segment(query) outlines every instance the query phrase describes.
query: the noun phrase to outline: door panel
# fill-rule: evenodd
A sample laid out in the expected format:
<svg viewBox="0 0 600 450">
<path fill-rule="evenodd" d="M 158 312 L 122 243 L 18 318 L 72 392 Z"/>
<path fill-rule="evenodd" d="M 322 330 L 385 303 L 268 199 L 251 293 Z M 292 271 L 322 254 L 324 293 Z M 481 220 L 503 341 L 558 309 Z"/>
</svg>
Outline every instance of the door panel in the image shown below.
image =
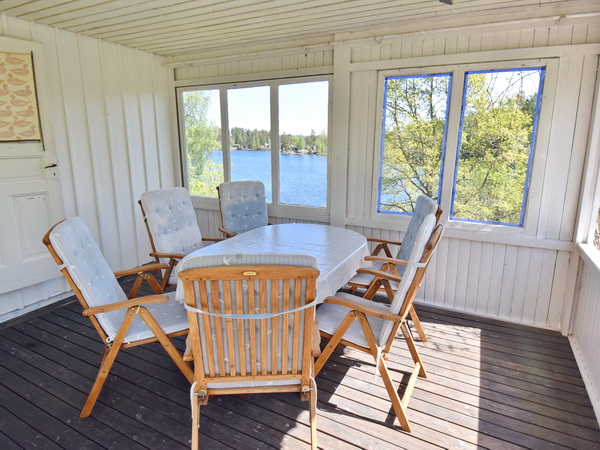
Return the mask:
<svg viewBox="0 0 600 450">
<path fill-rule="evenodd" d="M 0 293 L 9 292 L 49 280 L 60 275 L 53 260 L 41 242 L 42 237 L 49 228 L 64 216 L 60 186 L 58 178 L 57 161 L 51 136 L 51 124 L 48 119 L 47 104 L 42 53 L 42 46 L 36 43 L 0 37 L 0 51 L 18 55 L 31 54 L 35 67 L 35 81 L 42 133 L 42 140 L 30 142 L 0 142 L 0 225 Z M 0 89 L 0 105 L 5 105 L 4 109 L 6 117 L 12 110 L 9 105 L 16 100 L 15 90 L 4 93 Z M 0 86 L 16 81 L 5 70 L 0 76 Z M 14 125 L 7 125 L 2 122 L 0 128 L 15 130 Z M 28 120 L 36 121 L 26 112 Z M 17 118 L 15 122 L 19 126 L 21 118 Z M 0 131 L 0 140 L 4 135 Z"/>
</svg>

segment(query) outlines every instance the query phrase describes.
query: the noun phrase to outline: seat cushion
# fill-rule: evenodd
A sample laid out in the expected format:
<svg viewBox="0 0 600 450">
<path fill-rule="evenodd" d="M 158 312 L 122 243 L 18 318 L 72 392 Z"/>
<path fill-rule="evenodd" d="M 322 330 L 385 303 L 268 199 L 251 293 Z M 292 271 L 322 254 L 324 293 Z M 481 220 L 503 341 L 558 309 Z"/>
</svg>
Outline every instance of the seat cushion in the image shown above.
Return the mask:
<svg viewBox="0 0 600 450">
<path fill-rule="evenodd" d="M 245 232 L 258 227 L 268 225 L 267 205 L 264 184 L 259 181 L 236 181 L 232 182 L 222 183 L 219 187 L 219 197 L 223 228 L 238 234 Z"/>
<path fill-rule="evenodd" d="M 49 236 L 51 244 L 65 265 L 74 282 L 81 292 L 89 307 L 99 306 L 122 301 L 128 299 L 125 294 L 83 220 L 79 217 L 70 217 L 55 226 Z M 125 315 L 125 310 L 98 314 L 96 317 L 107 335 L 112 335 L 116 333 Z"/>
<path fill-rule="evenodd" d="M 340 305 L 330 304 L 322 304 L 317 309 L 316 313 L 318 322 L 319 330 L 325 333 L 332 335 L 336 332 L 343 320 L 352 309 Z M 368 343 L 365 337 L 362 327 L 356 318 L 344 335 L 342 339 L 361 346 L 368 347 Z M 373 307 L 389 312 L 389 306 L 385 304 L 366 299 L 350 294 L 342 292 L 338 292 L 335 296 L 346 298 L 361 304 L 368 306 Z M 373 331 L 376 340 L 378 340 L 385 321 L 371 316 L 367 316 L 368 321 Z"/>
<path fill-rule="evenodd" d="M 408 260 L 410 254 L 418 231 L 425 218 L 430 214 L 435 215 L 438 207 L 437 203 L 427 196 L 421 194 L 417 199 L 415 210 L 412 216 L 398 252 L 396 259 L 404 260 Z"/>
<path fill-rule="evenodd" d="M 189 192 L 183 187 L 174 187 L 147 192 L 141 195 L 140 201 L 144 210 L 148 228 L 152 237 L 155 250 L 162 253 L 180 253 L 187 254 L 202 246 L 202 237 Z"/>
</svg>

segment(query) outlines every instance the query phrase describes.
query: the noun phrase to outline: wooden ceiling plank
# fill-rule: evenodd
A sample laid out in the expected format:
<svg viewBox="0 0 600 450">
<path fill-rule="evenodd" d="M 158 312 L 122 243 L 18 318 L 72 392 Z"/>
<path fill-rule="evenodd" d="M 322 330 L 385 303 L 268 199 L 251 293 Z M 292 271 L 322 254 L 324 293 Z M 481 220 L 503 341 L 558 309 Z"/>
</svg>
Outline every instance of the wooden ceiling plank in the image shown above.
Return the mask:
<svg viewBox="0 0 600 450">
<path fill-rule="evenodd" d="M 255 1 L 251 0 L 219 1 L 218 0 L 211 4 L 204 3 L 194 0 L 168 7 L 149 10 L 142 8 L 125 16 L 113 16 L 91 22 L 77 26 L 69 26 L 69 29 L 79 32 L 86 32 L 91 29 L 96 29 L 101 28 L 110 32 L 113 28 L 120 29 L 127 28 L 132 22 L 141 25 L 147 24 L 152 25 L 160 24 L 166 21 L 176 20 L 185 18 L 189 19 L 194 18 L 199 22 L 206 21 L 205 17 L 213 11 L 225 11 L 225 14 L 241 17 L 237 10 L 246 6 L 251 7 L 258 8 L 264 3 L 270 3 L 270 0 Z M 288 3 L 292 0 L 277 0 Z M 268 5 L 262 9 L 268 10 Z"/>
<path fill-rule="evenodd" d="M 69 8 L 68 5 L 61 5 L 41 11 L 35 14 L 30 15 L 30 20 L 34 20 L 43 23 L 60 28 L 65 28 L 62 24 L 70 20 L 75 19 L 80 21 L 87 20 L 100 14 L 108 13 L 119 14 L 126 8 L 134 8 L 146 5 L 151 2 L 143 0 L 88 0 L 77 2 L 77 8 Z"/>
<path fill-rule="evenodd" d="M 133 39 L 119 38 L 119 41 L 131 46 L 159 44 L 163 42 L 182 39 L 207 39 L 207 41 L 225 40 L 238 36 L 247 41 L 250 34 L 258 40 L 263 37 L 280 35 L 280 31 L 298 35 L 310 33 L 330 34 L 348 29 L 364 29 L 384 25 L 388 23 L 398 25 L 413 18 L 408 16 L 403 12 L 394 12 L 393 8 L 383 8 L 378 10 L 362 10 L 358 13 L 341 17 L 335 11 L 328 14 L 320 14 L 318 18 L 308 18 L 302 22 L 293 16 L 279 17 L 276 24 L 272 24 L 267 21 L 259 23 L 248 23 L 234 27 L 229 26 L 216 28 L 208 27 L 202 29 L 177 27 L 177 30 L 169 29 L 163 33 L 155 29 L 153 33 L 136 32 Z"/>
<path fill-rule="evenodd" d="M 309 8 L 310 14 L 306 16 L 299 15 L 297 11 L 289 11 L 278 13 L 271 11 L 266 15 L 259 12 L 245 15 L 243 21 L 229 16 L 224 18 L 220 21 L 210 20 L 207 24 L 189 19 L 172 24 L 168 22 L 164 22 L 158 26 L 152 25 L 145 27 L 137 27 L 133 30 L 125 30 L 125 34 L 109 33 L 100 33 L 96 36 L 103 38 L 116 38 L 125 40 L 128 35 L 134 34 L 138 37 L 143 38 L 147 36 L 159 36 L 163 30 L 165 34 L 199 29 L 206 30 L 207 35 L 219 29 L 228 30 L 235 30 L 244 29 L 250 26 L 254 28 L 266 28 L 284 23 L 292 25 L 297 29 L 302 29 L 304 23 L 313 23 L 317 20 L 322 22 L 327 21 L 329 17 L 360 16 L 366 13 L 378 14 L 385 17 L 387 13 L 396 10 L 398 6 L 379 6 L 374 9 L 371 1 L 363 1 L 364 5 L 347 8 L 341 15 L 339 7 L 344 7 L 347 2 L 343 0 L 327 9 L 320 9 L 316 7 Z M 303 2 L 308 5 L 319 5 L 319 0 Z M 405 14 L 404 9 L 398 14 Z"/>
</svg>

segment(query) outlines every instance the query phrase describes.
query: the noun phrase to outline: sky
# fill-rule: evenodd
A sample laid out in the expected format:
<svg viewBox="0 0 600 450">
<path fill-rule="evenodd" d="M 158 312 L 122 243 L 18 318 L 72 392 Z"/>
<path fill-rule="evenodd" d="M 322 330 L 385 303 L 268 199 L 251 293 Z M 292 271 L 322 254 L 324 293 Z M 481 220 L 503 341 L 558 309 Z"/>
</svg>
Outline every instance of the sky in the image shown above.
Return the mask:
<svg viewBox="0 0 600 450">
<path fill-rule="evenodd" d="M 324 81 L 299 83 L 279 86 L 279 105 L 280 113 L 279 128 L 280 134 L 286 133 L 294 135 L 310 135 L 312 129 L 318 134 L 327 130 L 328 116 L 328 82 Z M 266 86 L 228 89 L 229 121 L 229 128 L 239 127 L 249 129 L 261 129 L 270 130 L 270 104 L 269 97 L 270 87 Z M 211 105 L 208 112 L 209 122 L 220 125 L 220 109 L 218 91 L 213 89 Z"/>
</svg>

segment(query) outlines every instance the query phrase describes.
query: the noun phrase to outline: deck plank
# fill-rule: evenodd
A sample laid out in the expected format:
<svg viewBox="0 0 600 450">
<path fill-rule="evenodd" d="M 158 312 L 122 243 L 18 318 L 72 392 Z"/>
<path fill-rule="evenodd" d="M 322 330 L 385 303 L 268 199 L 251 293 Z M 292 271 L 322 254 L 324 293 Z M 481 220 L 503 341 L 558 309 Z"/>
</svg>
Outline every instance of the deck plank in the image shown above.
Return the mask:
<svg viewBox="0 0 600 450">
<path fill-rule="evenodd" d="M 600 429 L 567 339 L 556 332 L 472 316 L 419 304 L 419 314 L 430 342 L 416 342 L 430 376 L 418 380 L 407 412 L 414 431 L 406 433 L 400 429 L 381 381 L 376 377 L 371 356 L 346 348 L 335 352 L 316 379 L 318 387 L 318 441 L 321 448 L 404 448 L 414 450 L 437 448 L 460 449 L 493 448 L 511 449 L 526 448 L 599 448 Z M 78 303 L 66 302 L 0 326 L 0 448 L 189 448 L 190 428 L 189 384 L 158 343 L 121 350 L 90 418 L 80 419 L 78 415 L 96 376 L 102 344 Z M 206 448 L 225 449 L 277 448 L 292 449 L 309 447 L 308 405 L 295 394 L 220 396 L 201 408 L 201 442 Z M 392 349 L 388 363 L 394 382 L 402 384 L 411 363 L 405 344 L 399 339 Z M 185 345 L 183 336 L 173 341 L 181 351 Z"/>
</svg>

